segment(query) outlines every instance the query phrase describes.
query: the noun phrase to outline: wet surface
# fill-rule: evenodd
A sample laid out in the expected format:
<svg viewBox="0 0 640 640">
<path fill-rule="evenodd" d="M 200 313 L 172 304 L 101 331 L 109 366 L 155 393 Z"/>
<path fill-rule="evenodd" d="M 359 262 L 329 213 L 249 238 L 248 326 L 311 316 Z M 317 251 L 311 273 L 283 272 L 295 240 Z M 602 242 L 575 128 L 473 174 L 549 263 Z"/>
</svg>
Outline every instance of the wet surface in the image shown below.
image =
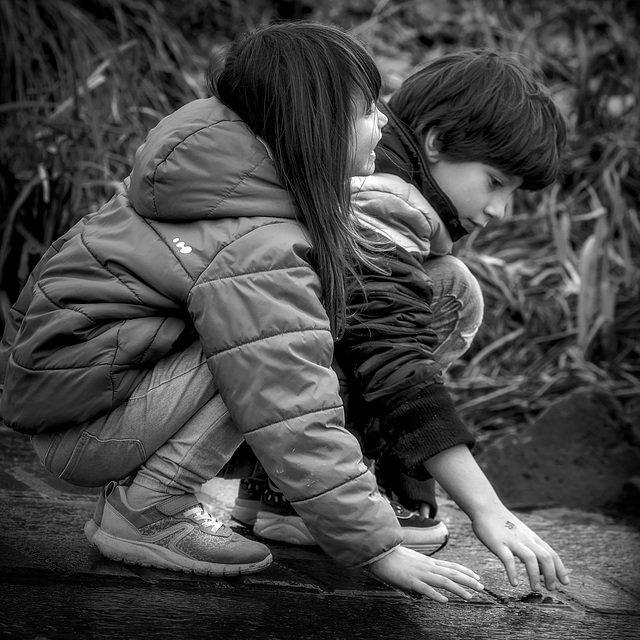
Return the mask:
<svg viewBox="0 0 640 640">
<path fill-rule="evenodd" d="M 556 592 L 532 593 L 523 580 L 517 589 L 507 583 L 501 564 L 474 537 L 466 517 L 449 500 L 442 500 L 441 515 L 452 533 L 449 545 L 437 557 L 466 564 L 481 575 L 487 590 L 471 602 L 453 599 L 447 606 L 412 597 L 383 585 L 363 572 L 340 567 L 319 549 L 270 544 L 275 563 L 262 573 L 225 580 L 123 565 L 103 559 L 86 541 L 82 527 L 93 511 L 98 490 L 75 487 L 53 477 L 40 466 L 25 438 L 0 427 L 0 566 L 1 596 L 0 637 L 5 638 L 60 639 L 73 638 L 214 638 L 355 640 L 377 638 L 456 640 L 516 638 L 627 639 L 640 639 L 640 533 L 635 526 L 588 512 L 542 510 L 522 515 L 523 520 L 559 551 L 571 573 L 572 584 Z M 201 497 L 218 517 L 228 522 L 237 484 L 217 479 L 204 487 Z"/>
</svg>

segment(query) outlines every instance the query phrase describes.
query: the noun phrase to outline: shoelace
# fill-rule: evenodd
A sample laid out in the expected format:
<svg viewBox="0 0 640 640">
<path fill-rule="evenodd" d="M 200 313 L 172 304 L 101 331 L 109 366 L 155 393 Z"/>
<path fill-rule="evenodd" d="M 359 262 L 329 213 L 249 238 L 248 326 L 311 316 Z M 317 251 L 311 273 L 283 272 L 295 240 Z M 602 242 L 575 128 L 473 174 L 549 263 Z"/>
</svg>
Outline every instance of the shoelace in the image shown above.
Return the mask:
<svg viewBox="0 0 640 640">
<path fill-rule="evenodd" d="M 196 521 L 204 527 L 208 529 L 212 534 L 217 532 L 224 524 L 211 516 L 207 511 L 203 509 L 201 505 L 198 505 L 184 512 L 184 515 L 189 517 L 193 516 Z"/>
</svg>

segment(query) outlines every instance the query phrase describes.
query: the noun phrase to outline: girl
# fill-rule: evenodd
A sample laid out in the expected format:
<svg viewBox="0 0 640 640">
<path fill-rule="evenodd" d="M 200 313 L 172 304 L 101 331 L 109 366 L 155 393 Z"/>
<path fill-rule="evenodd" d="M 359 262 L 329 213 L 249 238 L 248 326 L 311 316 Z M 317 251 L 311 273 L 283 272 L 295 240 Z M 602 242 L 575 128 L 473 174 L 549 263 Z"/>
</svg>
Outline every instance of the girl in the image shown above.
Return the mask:
<svg viewBox="0 0 640 640">
<path fill-rule="evenodd" d="M 98 212 L 85 217 L 47 251 L 15 305 L 4 338 L 2 417 L 9 426 L 31 436 L 36 452 L 48 470 L 77 485 L 106 486 L 85 532 L 106 557 L 127 562 L 212 575 L 226 575 L 259 571 L 272 561 L 266 546 L 244 539 L 211 517 L 193 495 L 200 484 L 215 476 L 245 440 L 324 549 L 343 565 L 366 566 L 381 580 L 446 602 L 434 585 L 466 598 L 482 587 L 474 573 L 459 565 L 434 560 L 403 547 L 399 523 L 364 463 L 358 442 L 345 428 L 337 377 L 332 368 L 333 346 L 345 325 L 345 279 L 363 265 L 374 268 L 369 256 L 377 249 L 359 237 L 349 206 L 349 176 L 373 172 L 376 146 L 386 119 L 375 107 L 380 87 L 380 74 L 365 48 L 339 29 L 308 23 L 288 23 L 261 28 L 236 40 L 213 83 L 215 97 L 194 101 L 158 123 L 136 154 L 133 169 L 119 193 Z"/>
</svg>

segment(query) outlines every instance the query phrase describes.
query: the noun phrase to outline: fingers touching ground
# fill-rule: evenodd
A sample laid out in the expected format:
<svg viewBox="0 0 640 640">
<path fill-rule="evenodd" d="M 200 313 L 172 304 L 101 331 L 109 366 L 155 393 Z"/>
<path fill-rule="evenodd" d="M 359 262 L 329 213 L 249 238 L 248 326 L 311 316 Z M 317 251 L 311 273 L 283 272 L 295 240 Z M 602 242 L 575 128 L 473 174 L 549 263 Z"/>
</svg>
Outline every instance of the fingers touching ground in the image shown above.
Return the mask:
<svg viewBox="0 0 640 640">
<path fill-rule="evenodd" d="M 557 553 L 545 543 L 539 544 L 530 542 L 526 544 L 518 544 L 511 547 L 504 546 L 497 554 L 505 567 L 509 581 L 513 587 L 518 586 L 516 557 L 524 564 L 531 589 L 535 591 L 541 591 L 541 576 L 544 581 L 544 586 L 549 590 L 555 590 L 557 580 L 564 584 L 569 584 L 567 571 Z"/>
<path fill-rule="evenodd" d="M 447 598 L 435 589 L 442 589 L 467 600 L 473 597 L 469 590 L 482 591 L 484 587 L 479 581 L 479 576 L 469 569 L 459 564 L 446 561 L 436 560 L 404 547 L 398 547 L 388 554 L 368 565 L 369 571 L 377 578 L 388 584 L 411 592 L 421 594 L 441 603 L 448 602 Z"/>
<path fill-rule="evenodd" d="M 463 566 L 445 561 L 431 560 L 431 563 L 425 565 L 416 572 L 412 586 L 414 590 L 439 602 L 447 602 L 448 598 L 435 589 L 442 589 L 467 600 L 473 599 L 473 593 L 467 590 L 481 591 L 485 588 L 480 582 L 477 574 Z"/>
</svg>

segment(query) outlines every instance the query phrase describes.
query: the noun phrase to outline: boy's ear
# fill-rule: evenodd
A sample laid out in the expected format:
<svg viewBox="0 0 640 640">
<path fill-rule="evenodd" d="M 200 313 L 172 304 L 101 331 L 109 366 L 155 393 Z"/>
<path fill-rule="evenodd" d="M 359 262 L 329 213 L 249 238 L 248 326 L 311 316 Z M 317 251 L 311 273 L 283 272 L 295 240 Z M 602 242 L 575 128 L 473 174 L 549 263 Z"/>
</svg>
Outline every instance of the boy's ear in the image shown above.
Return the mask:
<svg viewBox="0 0 640 640">
<path fill-rule="evenodd" d="M 423 145 L 427 160 L 431 163 L 437 162 L 441 156 L 440 149 L 441 145 L 438 136 L 438 129 L 432 128 L 427 131 L 425 136 Z"/>
</svg>

